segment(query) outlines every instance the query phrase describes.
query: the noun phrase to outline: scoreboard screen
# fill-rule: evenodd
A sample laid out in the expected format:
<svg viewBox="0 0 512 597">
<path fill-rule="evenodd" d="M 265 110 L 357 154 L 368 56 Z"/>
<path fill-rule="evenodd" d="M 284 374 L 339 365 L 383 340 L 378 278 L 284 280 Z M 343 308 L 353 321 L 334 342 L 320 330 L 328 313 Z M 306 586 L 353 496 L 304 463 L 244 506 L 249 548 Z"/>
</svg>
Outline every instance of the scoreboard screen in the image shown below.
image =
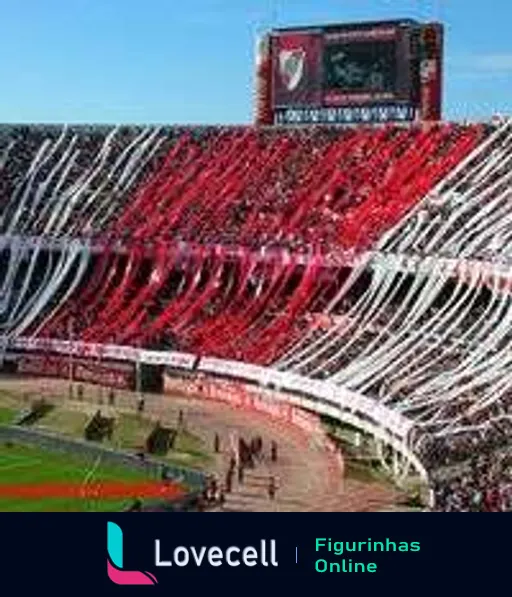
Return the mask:
<svg viewBox="0 0 512 597">
<path fill-rule="evenodd" d="M 257 122 L 285 124 L 312 123 L 344 123 L 401 120 L 409 120 L 417 117 L 429 120 L 440 119 L 441 108 L 442 25 L 435 23 L 424 25 L 412 20 L 405 20 L 274 30 L 267 35 L 257 49 Z"/>
<path fill-rule="evenodd" d="M 323 86 L 325 90 L 336 90 L 354 92 L 395 92 L 397 63 L 396 56 L 396 41 L 385 41 L 383 42 L 358 42 L 347 44 L 334 44 L 326 47 L 323 56 Z"/>
</svg>

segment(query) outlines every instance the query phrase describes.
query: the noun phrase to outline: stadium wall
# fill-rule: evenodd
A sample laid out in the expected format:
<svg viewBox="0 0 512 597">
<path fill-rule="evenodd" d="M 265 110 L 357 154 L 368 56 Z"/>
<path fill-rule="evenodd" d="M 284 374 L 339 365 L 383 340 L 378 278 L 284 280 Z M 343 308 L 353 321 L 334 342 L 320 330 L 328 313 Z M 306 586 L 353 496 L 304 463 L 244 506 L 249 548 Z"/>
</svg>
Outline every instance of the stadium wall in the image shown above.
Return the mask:
<svg viewBox="0 0 512 597">
<path fill-rule="evenodd" d="M 208 379 L 230 379 L 237 387 L 233 400 L 241 400 L 240 396 L 251 396 L 252 405 L 258 404 L 260 409 L 267 408 L 262 405 L 271 398 L 277 404 L 282 404 L 327 416 L 360 429 L 381 444 L 389 446 L 401 459 L 401 464 L 395 458 L 393 473 L 397 480 L 403 479 L 412 467 L 424 482 L 428 482 L 428 473 L 414 452 L 410 440 L 414 424 L 403 416 L 364 396 L 329 383 L 274 369 L 233 361 L 210 358 L 200 358 L 193 354 L 141 350 L 123 346 L 86 344 L 78 342 L 59 341 L 21 338 L 13 342 L 17 348 L 28 350 L 45 350 L 63 354 L 76 354 L 93 357 L 163 365 L 176 370 L 182 370 L 188 374 L 196 370 Z M 220 396 L 219 385 L 209 385 L 208 398 Z M 197 397 L 202 397 L 198 387 Z"/>
</svg>

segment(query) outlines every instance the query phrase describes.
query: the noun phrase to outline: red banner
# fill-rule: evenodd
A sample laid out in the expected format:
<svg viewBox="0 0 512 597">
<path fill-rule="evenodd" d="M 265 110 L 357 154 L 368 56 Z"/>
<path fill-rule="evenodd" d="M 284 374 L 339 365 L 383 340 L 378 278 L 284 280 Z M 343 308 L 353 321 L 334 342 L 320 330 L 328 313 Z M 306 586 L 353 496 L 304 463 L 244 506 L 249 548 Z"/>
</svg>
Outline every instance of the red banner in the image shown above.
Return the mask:
<svg viewBox="0 0 512 597">
<path fill-rule="evenodd" d="M 320 105 L 322 92 L 321 69 L 323 38 L 320 32 L 298 33 L 282 33 L 273 38 L 273 63 L 274 83 L 273 87 L 274 93 L 274 106 L 283 106 Z"/>
<path fill-rule="evenodd" d="M 164 383 L 165 393 L 171 394 L 175 393 L 194 398 L 202 398 L 226 403 L 235 408 L 242 408 L 262 413 L 279 420 L 295 425 L 310 434 L 321 432 L 322 428 L 317 415 L 296 407 L 279 398 L 276 392 L 232 381 L 207 378 L 190 380 L 166 377 Z"/>
<path fill-rule="evenodd" d="M 95 363 L 90 361 L 73 359 L 73 377 L 74 381 L 80 381 L 122 389 L 131 390 L 134 386 L 134 365 L 125 363 Z M 28 355 L 20 358 L 17 367 L 18 373 L 37 376 L 53 377 L 70 379 L 70 357 L 54 356 Z"/>
<path fill-rule="evenodd" d="M 443 42 L 443 31 L 441 26 L 436 24 L 430 24 L 423 29 L 422 34 L 422 42 L 423 58 L 420 65 L 421 88 L 420 109 L 421 119 L 425 121 L 439 121 L 442 117 L 442 88 Z"/>
</svg>

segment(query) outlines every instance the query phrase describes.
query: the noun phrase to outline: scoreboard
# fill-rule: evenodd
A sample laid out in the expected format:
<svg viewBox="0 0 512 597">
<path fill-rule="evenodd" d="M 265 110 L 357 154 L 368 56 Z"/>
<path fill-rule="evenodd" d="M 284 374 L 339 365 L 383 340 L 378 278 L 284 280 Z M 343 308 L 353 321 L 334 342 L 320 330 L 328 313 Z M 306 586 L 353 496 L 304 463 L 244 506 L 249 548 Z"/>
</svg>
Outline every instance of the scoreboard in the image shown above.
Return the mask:
<svg viewBox="0 0 512 597">
<path fill-rule="evenodd" d="M 256 124 L 267 124 L 336 123 L 340 124 L 421 120 L 437 121 L 441 118 L 443 39 L 443 26 L 438 23 L 421 24 L 411 20 L 273 30 L 259 40 L 256 61 Z"/>
</svg>

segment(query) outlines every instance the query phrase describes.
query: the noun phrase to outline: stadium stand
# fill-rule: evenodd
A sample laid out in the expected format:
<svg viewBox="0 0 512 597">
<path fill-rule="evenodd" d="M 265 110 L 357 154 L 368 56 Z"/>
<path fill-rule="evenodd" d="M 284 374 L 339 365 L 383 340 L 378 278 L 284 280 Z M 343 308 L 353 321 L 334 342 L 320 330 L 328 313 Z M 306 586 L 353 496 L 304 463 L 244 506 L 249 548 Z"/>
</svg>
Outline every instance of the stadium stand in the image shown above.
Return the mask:
<svg viewBox="0 0 512 597">
<path fill-rule="evenodd" d="M 488 455 L 503 449 L 510 431 L 510 291 L 501 266 L 509 265 L 512 123 L 506 121 L 496 126 L 445 124 L 344 128 L 298 128 L 210 127 L 193 129 L 80 127 L 4 127 L 0 129 L 1 263 L 0 321 L 6 343 L 25 337 L 183 352 L 259 365 L 358 393 L 410 419 L 415 427 L 408 440 L 434 478 L 437 509 L 508 509 L 507 455 L 489 470 L 482 488 L 479 472 L 488 460 L 470 461 L 475 444 Z M 445 472 L 455 466 L 458 477 L 445 481 Z"/>
</svg>

